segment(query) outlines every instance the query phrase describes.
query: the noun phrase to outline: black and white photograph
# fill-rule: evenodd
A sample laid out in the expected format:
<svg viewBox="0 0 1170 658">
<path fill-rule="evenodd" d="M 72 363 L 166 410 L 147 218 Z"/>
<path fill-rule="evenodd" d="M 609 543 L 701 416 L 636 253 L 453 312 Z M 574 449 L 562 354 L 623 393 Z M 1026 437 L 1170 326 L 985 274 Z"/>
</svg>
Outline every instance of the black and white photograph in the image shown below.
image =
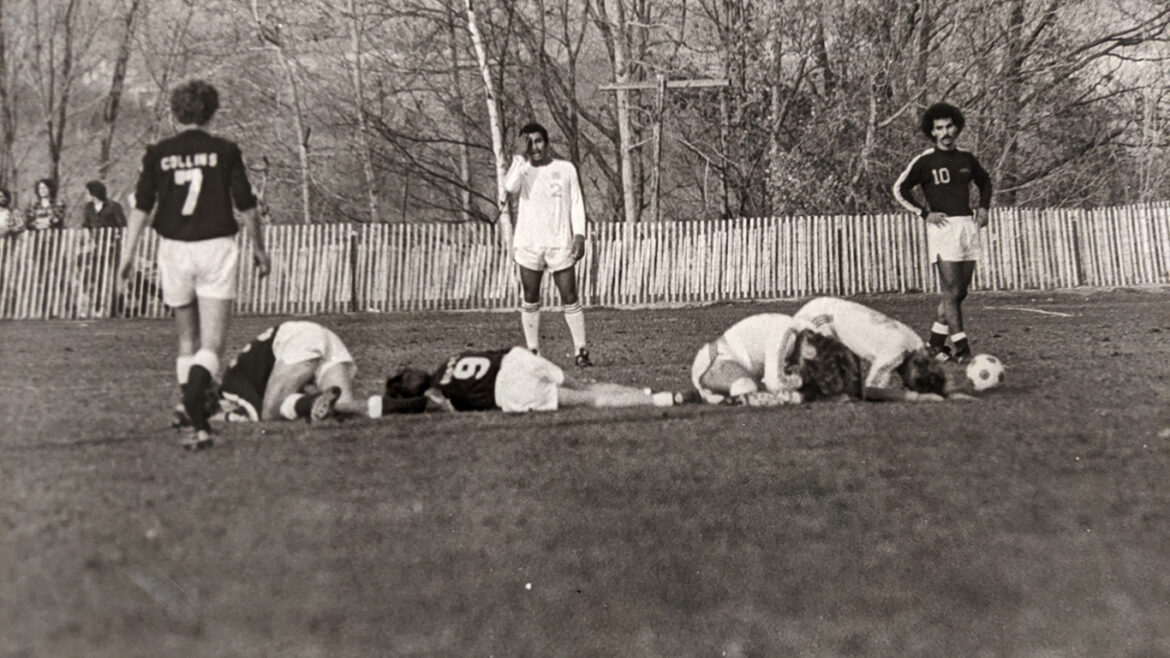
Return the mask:
<svg viewBox="0 0 1170 658">
<path fill-rule="evenodd" d="M 1170 658 L 1170 5 L 1163 0 L 0 0 L 0 658 L 388 657 L 757 658 L 783 657 Z"/>
</svg>

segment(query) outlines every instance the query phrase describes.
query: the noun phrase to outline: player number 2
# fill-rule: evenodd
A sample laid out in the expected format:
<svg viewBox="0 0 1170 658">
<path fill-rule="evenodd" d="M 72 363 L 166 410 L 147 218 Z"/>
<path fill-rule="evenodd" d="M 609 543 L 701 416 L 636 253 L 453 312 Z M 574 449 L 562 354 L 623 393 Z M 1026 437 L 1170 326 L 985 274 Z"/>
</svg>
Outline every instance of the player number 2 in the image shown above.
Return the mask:
<svg viewBox="0 0 1170 658">
<path fill-rule="evenodd" d="M 189 169 L 176 169 L 174 175 L 174 180 L 176 185 L 188 185 L 186 198 L 181 210 L 181 214 L 185 216 L 193 215 L 201 188 L 203 177 L 202 170 L 198 168 L 191 168 Z"/>
<path fill-rule="evenodd" d="M 949 169 L 945 168 L 931 170 L 934 184 L 948 184 L 951 180 Z"/>
<path fill-rule="evenodd" d="M 481 357 L 464 357 L 457 362 L 452 372 L 453 376 L 457 379 L 478 379 L 484 376 L 490 368 L 491 363 L 489 359 Z"/>
</svg>

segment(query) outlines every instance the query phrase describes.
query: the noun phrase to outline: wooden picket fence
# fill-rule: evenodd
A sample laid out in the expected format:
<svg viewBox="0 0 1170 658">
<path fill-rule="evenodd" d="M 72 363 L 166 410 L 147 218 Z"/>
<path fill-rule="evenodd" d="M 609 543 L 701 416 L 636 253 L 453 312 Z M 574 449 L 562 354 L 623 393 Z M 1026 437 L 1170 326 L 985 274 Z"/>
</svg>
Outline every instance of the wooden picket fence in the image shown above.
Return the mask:
<svg viewBox="0 0 1170 658">
<path fill-rule="evenodd" d="M 906 214 L 884 215 L 776 217 L 629 224 L 593 223 L 586 257 L 578 266 L 579 289 L 586 305 L 631 306 L 927 290 L 935 288 L 922 222 Z M 519 305 L 519 289 L 510 255 L 502 248 L 495 229 L 484 224 L 363 224 L 272 225 L 264 228 L 274 267 L 268 277 L 259 279 L 250 264 L 250 243 L 242 236 L 237 313 L 290 315 L 367 311 L 512 309 Z M 1170 283 L 1170 203 L 1085 210 L 995 209 L 984 237 L 984 251 L 972 286 L 977 290 L 1033 290 Z M 112 314 L 139 317 L 165 316 L 155 271 L 156 237 L 148 230 L 136 256 L 136 274 L 126 286 L 115 286 L 121 229 L 79 230 L 25 232 L 0 239 L 0 319 L 73 318 Z M 544 304 L 557 305 L 554 286 L 545 285 Z"/>
</svg>

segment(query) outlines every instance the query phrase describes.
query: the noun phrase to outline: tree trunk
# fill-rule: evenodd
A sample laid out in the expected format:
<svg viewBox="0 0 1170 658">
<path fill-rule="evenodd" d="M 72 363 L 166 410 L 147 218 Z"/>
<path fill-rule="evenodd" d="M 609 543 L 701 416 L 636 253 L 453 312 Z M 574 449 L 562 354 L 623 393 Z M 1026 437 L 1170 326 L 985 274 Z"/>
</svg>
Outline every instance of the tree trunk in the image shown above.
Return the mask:
<svg viewBox="0 0 1170 658">
<path fill-rule="evenodd" d="M 68 118 L 68 107 L 72 83 L 73 55 L 73 17 L 77 4 L 77 0 L 70 0 L 65 10 L 63 26 L 63 54 L 61 59 L 60 84 L 60 95 L 52 106 L 46 118 L 48 137 L 48 147 L 50 159 L 50 178 L 59 188 L 60 180 L 60 164 L 64 143 L 65 130 Z M 50 66 L 56 69 L 56 62 L 50 58 Z M 50 48 L 50 55 L 54 49 Z"/>
<path fill-rule="evenodd" d="M 496 162 L 497 184 L 497 206 L 499 214 L 500 237 L 505 247 L 511 246 L 512 236 L 512 221 L 504 184 L 506 169 L 497 98 L 484 46 L 477 22 L 472 0 L 465 0 L 468 27 L 472 40 L 485 86 L 485 97 L 489 117 L 493 150 Z"/>
<path fill-rule="evenodd" d="M 351 14 L 349 24 L 353 61 L 351 75 L 358 126 L 357 136 L 360 155 L 366 184 L 369 220 L 372 224 L 378 222 L 378 201 L 374 174 L 370 151 L 370 147 L 364 100 L 364 81 L 362 65 L 361 32 L 360 19 L 356 0 L 350 0 L 349 7 Z"/>
<path fill-rule="evenodd" d="M 115 62 L 113 77 L 103 113 L 103 119 L 105 130 L 101 141 L 99 159 L 99 178 L 105 180 L 108 176 L 111 164 L 110 157 L 120 102 L 123 91 L 127 65 L 130 56 L 134 32 L 134 22 L 141 0 L 132 0 L 124 20 L 124 30 Z"/>
<path fill-rule="evenodd" d="M 624 216 L 626 222 L 638 222 L 638 207 L 636 203 L 633 165 L 631 156 L 632 150 L 629 103 L 629 90 L 620 88 L 615 91 L 617 117 L 620 141 L 620 154 L 621 176 Z M 625 44 L 627 35 L 627 28 L 622 0 L 602 0 L 602 2 L 613 2 L 617 10 L 613 27 L 613 63 L 615 83 L 621 85 L 629 81 Z"/>
<path fill-rule="evenodd" d="M 16 121 L 15 104 L 11 92 L 11 83 L 16 77 L 9 71 L 7 25 L 5 21 L 5 11 L 2 3 L 0 3 L 0 187 L 11 189 L 15 184 L 15 161 L 13 152 L 16 130 Z"/>
<path fill-rule="evenodd" d="M 252 0 L 251 5 L 259 39 L 274 51 L 284 71 L 292 101 L 292 119 L 296 137 L 301 176 L 301 193 L 303 222 L 307 224 L 312 222 L 311 207 L 311 181 L 309 155 L 309 131 L 305 128 L 300 96 L 300 90 L 293 63 L 280 38 L 278 26 L 265 26 L 261 18 L 257 0 Z"/>
<path fill-rule="evenodd" d="M 470 141 L 467 131 L 466 123 L 463 119 L 462 106 L 464 99 L 458 60 L 458 44 L 454 4 L 448 4 L 448 33 L 450 60 L 450 74 L 458 108 L 453 114 L 454 120 L 458 122 L 461 138 L 457 147 L 459 175 L 462 188 L 459 192 L 461 218 L 465 223 L 473 219 L 472 182 L 469 146 Z"/>
</svg>

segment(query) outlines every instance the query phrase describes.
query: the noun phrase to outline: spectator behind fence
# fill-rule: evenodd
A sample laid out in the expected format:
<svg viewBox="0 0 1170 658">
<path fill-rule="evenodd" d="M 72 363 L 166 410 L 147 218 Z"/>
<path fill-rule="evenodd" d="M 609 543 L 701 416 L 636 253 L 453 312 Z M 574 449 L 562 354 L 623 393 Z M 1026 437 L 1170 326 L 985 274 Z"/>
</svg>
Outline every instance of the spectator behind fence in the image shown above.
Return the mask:
<svg viewBox="0 0 1170 658">
<path fill-rule="evenodd" d="M 92 180 L 85 184 L 90 199 L 84 209 L 82 227 L 89 229 L 94 229 L 126 226 L 126 218 L 122 206 L 116 201 L 109 200 L 106 187 L 103 183 L 97 180 Z"/>
<path fill-rule="evenodd" d="M 37 180 L 34 188 L 35 194 L 35 200 L 25 211 L 25 225 L 28 230 L 60 229 L 64 227 L 66 209 L 65 204 L 57 200 L 57 188 L 55 182 L 47 178 Z"/>
<path fill-rule="evenodd" d="M 116 286 L 112 280 L 116 272 L 121 246 L 121 231 L 101 231 L 97 229 L 121 228 L 126 226 L 126 218 L 122 207 L 118 202 L 109 199 L 106 186 L 99 180 L 91 180 L 85 184 L 89 199 L 84 208 L 82 227 L 89 230 L 91 240 L 82 255 L 82 294 L 78 295 L 78 314 L 83 317 L 91 314 L 96 316 L 106 311 L 116 310 Z"/>
<path fill-rule="evenodd" d="M 5 236 L 18 233 L 24 229 L 23 219 L 19 214 L 12 211 L 11 206 L 11 194 L 7 188 L 0 187 L 0 236 Z"/>
</svg>

